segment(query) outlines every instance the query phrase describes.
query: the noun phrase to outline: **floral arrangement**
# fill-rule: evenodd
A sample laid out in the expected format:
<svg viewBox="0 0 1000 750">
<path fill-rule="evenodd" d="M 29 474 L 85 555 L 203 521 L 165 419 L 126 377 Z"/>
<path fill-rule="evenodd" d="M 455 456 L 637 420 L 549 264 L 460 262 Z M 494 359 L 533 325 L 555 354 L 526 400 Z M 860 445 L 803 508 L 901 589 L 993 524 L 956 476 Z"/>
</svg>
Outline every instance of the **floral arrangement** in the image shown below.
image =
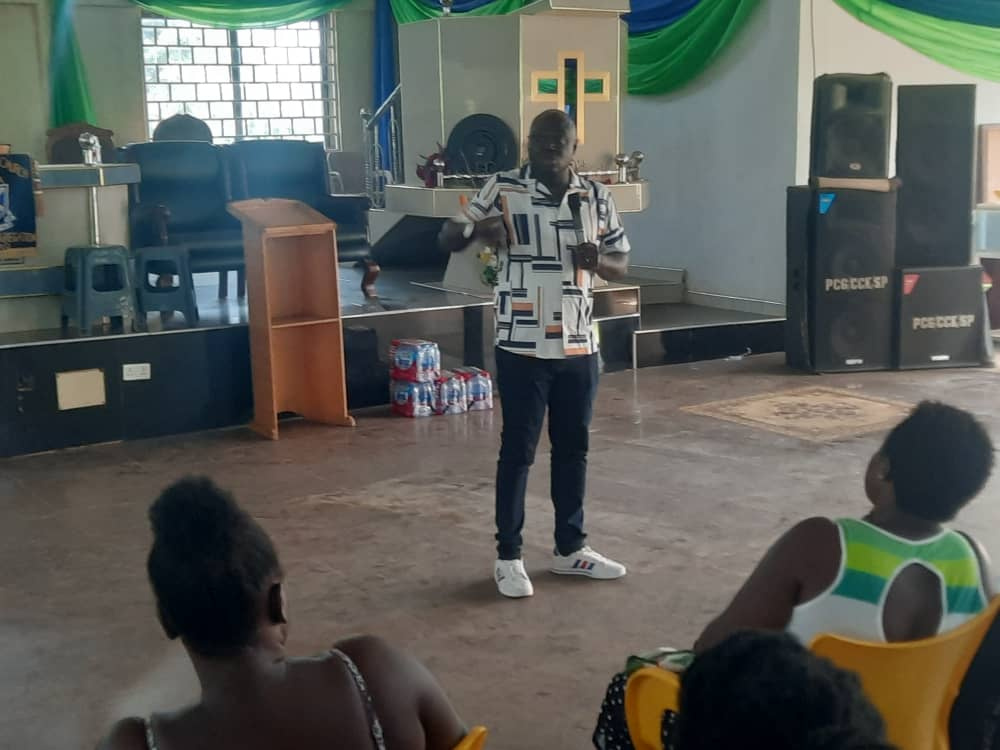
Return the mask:
<svg viewBox="0 0 1000 750">
<path fill-rule="evenodd" d="M 498 282 L 500 272 L 503 267 L 503 262 L 492 248 L 485 247 L 479 253 L 478 257 L 482 266 L 481 276 L 483 283 L 492 288 L 496 286 Z"/>
</svg>

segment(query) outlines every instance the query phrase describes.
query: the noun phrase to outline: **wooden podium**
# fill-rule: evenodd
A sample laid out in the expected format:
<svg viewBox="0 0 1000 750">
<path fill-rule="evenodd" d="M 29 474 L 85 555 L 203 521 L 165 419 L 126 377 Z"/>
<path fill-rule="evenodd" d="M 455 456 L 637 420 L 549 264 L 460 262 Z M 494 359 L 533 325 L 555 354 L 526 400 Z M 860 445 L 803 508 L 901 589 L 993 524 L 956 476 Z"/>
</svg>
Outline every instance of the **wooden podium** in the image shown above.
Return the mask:
<svg viewBox="0 0 1000 750">
<path fill-rule="evenodd" d="M 242 222 L 248 291 L 249 321 L 255 411 L 252 429 L 271 439 L 278 439 L 278 413 L 292 412 L 312 421 L 343 426 L 354 426 L 354 419 L 348 414 L 335 228 L 329 219 L 298 201 L 275 199 L 256 199 L 231 203 L 228 211 Z"/>
</svg>

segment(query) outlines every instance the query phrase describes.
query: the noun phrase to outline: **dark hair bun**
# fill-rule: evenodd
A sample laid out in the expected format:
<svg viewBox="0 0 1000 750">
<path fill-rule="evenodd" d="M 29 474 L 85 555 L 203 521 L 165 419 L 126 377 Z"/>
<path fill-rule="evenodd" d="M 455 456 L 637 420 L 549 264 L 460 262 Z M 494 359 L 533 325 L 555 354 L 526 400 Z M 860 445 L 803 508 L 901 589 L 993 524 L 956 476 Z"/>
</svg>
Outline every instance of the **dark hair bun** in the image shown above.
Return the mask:
<svg viewBox="0 0 1000 750">
<path fill-rule="evenodd" d="M 167 488 L 150 510 L 150 518 L 156 543 L 179 556 L 196 556 L 227 546 L 233 528 L 241 518 L 242 512 L 229 494 L 218 489 L 207 477 L 183 479 Z"/>
</svg>

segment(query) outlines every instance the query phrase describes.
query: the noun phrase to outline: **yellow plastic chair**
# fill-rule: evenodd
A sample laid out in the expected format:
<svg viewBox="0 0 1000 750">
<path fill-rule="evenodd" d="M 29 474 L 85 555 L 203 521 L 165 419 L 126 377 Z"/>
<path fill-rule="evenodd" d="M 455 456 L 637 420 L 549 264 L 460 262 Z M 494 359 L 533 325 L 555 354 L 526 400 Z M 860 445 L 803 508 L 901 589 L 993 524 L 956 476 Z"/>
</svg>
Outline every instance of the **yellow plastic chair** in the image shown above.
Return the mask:
<svg viewBox="0 0 1000 750">
<path fill-rule="evenodd" d="M 951 710 L 971 661 L 1000 609 L 1000 597 L 996 597 L 983 613 L 960 627 L 936 637 L 917 641 L 890 644 L 864 642 L 827 634 L 817 636 L 810 647 L 813 652 L 829 659 L 838 666 L 857 673 L 868 697 L 880 711 L 886 723 L 890 742 L 903 750 L 949 750 L 948 727 Z"/>
<path fill-rule="evenodd" d="M 485 744 L 488 733 L 487 727 L 477 726 L 472 728 L 460 742 L 455 746 L 453 750 L 482 750 Z"/>
<path fill-rule="evenodd" d="M 664 711 L 669 710 L 675 712 L 679 711 L 680 677 L 677 673 L 658 667 L 651 666 L 641 668 L 632 674 L 626 684 L 625 695 L 625 707 L 628 730 L 635 750 L 662 750 L 662 719 Z"/>
</svg>

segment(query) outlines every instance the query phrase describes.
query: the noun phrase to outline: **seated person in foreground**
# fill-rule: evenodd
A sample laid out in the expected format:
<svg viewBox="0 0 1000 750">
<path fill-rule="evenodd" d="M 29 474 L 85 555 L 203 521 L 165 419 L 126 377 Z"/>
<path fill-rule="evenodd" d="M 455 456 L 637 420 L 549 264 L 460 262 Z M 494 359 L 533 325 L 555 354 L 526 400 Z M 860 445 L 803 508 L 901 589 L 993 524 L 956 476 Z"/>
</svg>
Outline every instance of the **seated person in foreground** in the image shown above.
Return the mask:
<svg viewBox="0 0 1000 750">
<path fill-rule="evenodd" d="M 982 611 L 993 594 L 987 555 L 981 546 L 966 534 L 943 527 L 984 487 L 993 467 L 993 447 L 985 428 L 969 413 L 940 403 L 923 402 L 889 434 L 880 450 L 871 458 L 865 478 L 865 491 L 874 508 L 861 519 L 810 518 L 794 526 L 776 542 L 723 613 L 709 625 L 694 646 L 697 653 L 740 629 L 788 630 L 807 646 L 817 634 L 828 633 L 877 642 L 913 640 L 933 636 L 961 625 Z"/>
<path fill-rule="evenodd" d="M 984 609 L 993 593 L 986 553 L 972 538 L 943 526 L 983 488 L 993 467 L 993 446 L 985 429 L 969 413 L 943 404 L 923 402 L 892 431 L 868 464 L 864 488 L 873 508 L 861 519 L 810 518 L 797 524 L 776 542 L 725 610 L 704 631 L 693 648 L 698 654 L 741 629 L 788 631 L 806 646 L 822 632 L 877 642 L 910 640 L 933 636 L 966 622 Z M 596 748 L 631 747 L 625 723 L 623 700 L 628 671 L 615 675 L 608 688 L 592 741 Z M 651 660 L 679 672 L 690 660 L 689 655 L 669 654 Z"/>
<path fill-rule="evenodd" d="M 889 750 L 882 718 L 863 693 L 858 677 L 809 652 L 794 638 L 786 634 L 746 631 L 731 636 L 699 656 L 685 673 L 680 693 L 680 710 L 672 733 L 674 750 L 748 750 L 759 748 L 769 750 Z"/>
<path fill-rule="evenodd" d="M 449 750 L 464 737 L 464 727 L 434 677 L 414 659 L 374 637 L 362 637 L 340 642 L 328 653 L 312 658 L 288 659 L 285 653 L 288 625 L 282 570 L 268 534 L 228 495 L 206 479 L 185 479 L 168 488 L 149 510 L 155 540 L 147 563 L 161 622 L 168 638 L 182 638 L 203 689 L 197 704 L 175 712 L 119 721 L 101 747 L 111 750 L 244 750 L 284 748 L 327 750 L 332 747 L 404 750 Z"/>
</svg>

